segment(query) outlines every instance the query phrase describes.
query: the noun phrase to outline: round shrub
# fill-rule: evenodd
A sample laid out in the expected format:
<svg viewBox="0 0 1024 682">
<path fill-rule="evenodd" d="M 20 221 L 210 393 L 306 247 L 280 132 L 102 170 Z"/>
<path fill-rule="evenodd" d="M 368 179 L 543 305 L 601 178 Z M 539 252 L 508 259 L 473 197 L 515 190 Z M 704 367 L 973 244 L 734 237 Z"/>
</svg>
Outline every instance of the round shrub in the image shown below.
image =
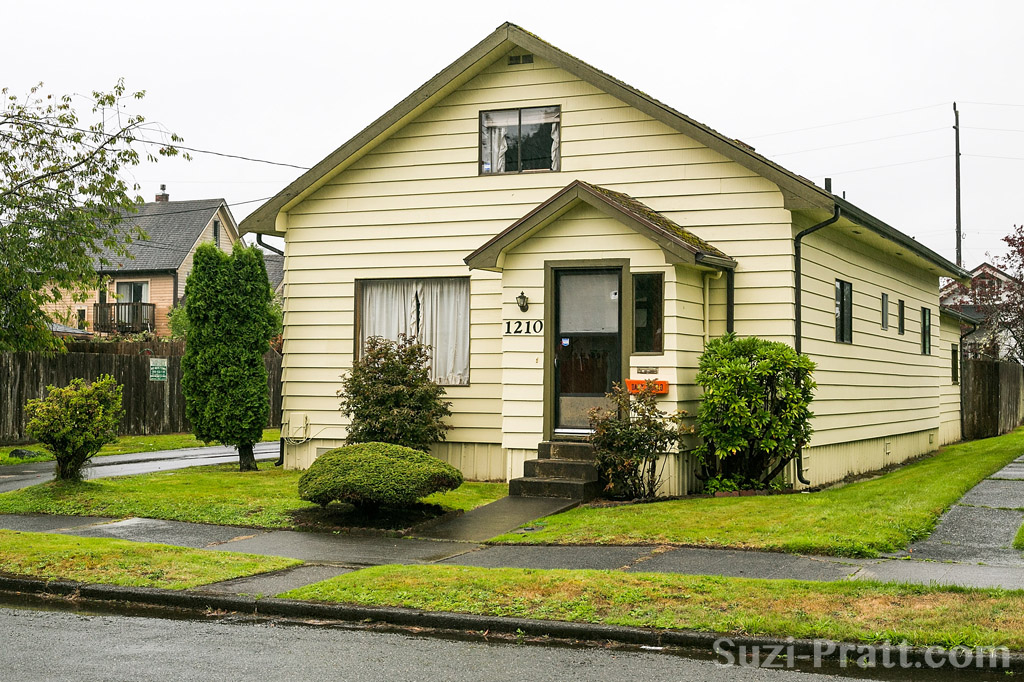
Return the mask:
<svg viewBox="0 0 1024 682">
<path fill-rule="evenodd" d="M 332 501 L 346 502 L 361 507 L 398 507 L 410 505 L 420 498 L 433 493 L 455 489 L 463 483 L 463 476 L 456 468 L 424 452 L 398 445 L 371 442 L 340 447 L 321 455 L 300 478 L 298 486 L 301 498 L 326 507 Z"/>
</svg>

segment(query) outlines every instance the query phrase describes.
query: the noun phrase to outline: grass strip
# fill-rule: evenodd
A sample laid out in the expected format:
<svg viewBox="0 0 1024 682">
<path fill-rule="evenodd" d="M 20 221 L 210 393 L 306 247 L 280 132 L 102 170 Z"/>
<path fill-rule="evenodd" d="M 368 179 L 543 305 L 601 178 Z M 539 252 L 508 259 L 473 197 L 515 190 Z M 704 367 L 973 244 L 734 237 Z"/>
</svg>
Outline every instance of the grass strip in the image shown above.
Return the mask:
<svg viewBox="0 0 1024 682">
<path fill-rule="evenodd" d="M 210 551 L 113 539 L 80 537 L 43 533 L 34 533 L 0 530 L 0 572 L 50 579 L 60 579 L 127 586 L 182 589 L 301 565 L 299 560 L 276 557 L 268 557 L 223 551 Z"/>
<path fill-rule="evenodd" d="M 101 456 L 170 450 L 199 447 L 210 445 L 198 440 L 190 432 L 181 434 L 172 434 L 121 436 L 116 443 L 104 446 L 96 456 Z M 6 446 L 0 449 L 0 466 L 54 460 L 52 456 L 41 443 L 28 445 Z M 24 449 L 37 453 L 37 456 L 23 459 L 9 457 L 10 451 L 17 448 Z M 264 429 L 262 442 L 274 442 L 280 439 L 280 429 Z"/>
<path fill-rule="evenodd" d="M 239 472 L 235 464 L 192 468 L 132 476 L 88 480 L 77 483 L 47 483 L 0 495 L 0 514 L 39 513 L 65 515 L 123 517 L 134 516 L 181 521 L 266 528 L 293 528 L 293 512 L 317 506 L 299 499 L 297 485 L 302 472 L 274 467 L 272 462 L 262 462 L 258 472 Z M 507 484 L 467 483 L 456 490 L 427 497 L 424 501 L 456 509 L 468 509 L 507 495 Z"/>
<path fill-rule="evenodd" d="M 364 569 L 278 595 L 284 598 L 548 620 L 780 637 L 814 638 L 875 643 L 904 641 L 916 645 L 1006 646 L 1015 650 L 1024 649 L 1024 592 L 953 588 L 846 581 L 832 583 L 580 570 L 489 569 L 453 566 L 391 566 Z"/>
<path fill-rule="evenodd" d="M 939 515 L 974 486 L 1024 452 L 1024 428 L 1007 435 L 950 446 L 931 456 L 879 477 L 816 493 L 753 497 L 699 498 L 612 507 L 585 506 L 529 524 L 540 530 L 501 535 L 492 542 L 508 544 L 598 544 L 605 545 L 660 544 L 749 548 L 867 558 L 903 548 L 931 532 Z"/>
</svg>

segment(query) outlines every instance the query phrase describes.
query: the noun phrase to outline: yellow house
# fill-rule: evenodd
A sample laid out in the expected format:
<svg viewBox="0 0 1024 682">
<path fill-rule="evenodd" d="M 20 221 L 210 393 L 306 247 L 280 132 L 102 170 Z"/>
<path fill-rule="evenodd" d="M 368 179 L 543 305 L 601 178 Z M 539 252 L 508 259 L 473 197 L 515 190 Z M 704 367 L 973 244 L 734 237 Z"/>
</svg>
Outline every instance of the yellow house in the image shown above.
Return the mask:
<svg viewBox="0 0 1024 682">
<path fill-rule="evenodd" d="M 785 342 L 807 354 L 818 364 L 813 441 L 789 476 L 819 484 L 905 460 L 959 438 L 959 392 L 953 377 L 960 323 L 939 310 L 939 276 L 964 278 L 964 270 L 871 215 L 723 135 L 548 44 L 513 24 L 504 25 L 241 222 L 241 231 L 285 237 L 283 415 L 287 467 L 307 467 L 320 453 L 343 443 L 346 433 L 336 393 L 364 338 L 413 330 L 434 347 L 433 372 L 453 404 L 452 431 L 434 452 L 477 480 L 518 478 L 544 443 L 586 435 L 585 413 L 615 381 L 652 378 L 666 383 L 665 406 L 695 412 L 700 393 L 694 382 L 698 359 L 707 340 L 730 331 Z M 667 494 L 693 489 L 692 464 L 685 453 L 667 458 Z"/>
<path fill-rule="evenodd" d="M 101 334 L 131 334 L 149 331 L 160 337 L 170 336 L 167 314 L 184 296 L 186 279 L 191 271 L 194 252 L 200 243 L 211 242 L 229 253 L 239 236 L 237 225 L 224 199 L 172 201 L 162 187 L 155 201 L 143 204 L 125 221 L 141 228 L 149 238 L 145 240 L 137 240 L 128 245 L 129 257 L 105 254 L 108 264 L 96 259 L 96 270 L 104 279 L 103 286 L 76 301 L 70 295 L 45 307 L 52 320 Z"/>
</svg>

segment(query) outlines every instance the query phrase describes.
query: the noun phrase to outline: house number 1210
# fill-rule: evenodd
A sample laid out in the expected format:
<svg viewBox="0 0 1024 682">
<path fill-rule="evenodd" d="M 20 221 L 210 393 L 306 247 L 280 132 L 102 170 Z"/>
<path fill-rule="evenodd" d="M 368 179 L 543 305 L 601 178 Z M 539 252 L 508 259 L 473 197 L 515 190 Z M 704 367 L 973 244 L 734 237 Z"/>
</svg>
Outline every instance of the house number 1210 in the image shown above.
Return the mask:
<svg viewBox="0 0 1024 682">
<path fill-rule="evenodd" d="M 505 321 L 505 326 L 504 335 L 539 334 L 543 332 L 543 321 L 540 320 L 530 321 L 517 320 L 513 321 Z"/>
</svg>

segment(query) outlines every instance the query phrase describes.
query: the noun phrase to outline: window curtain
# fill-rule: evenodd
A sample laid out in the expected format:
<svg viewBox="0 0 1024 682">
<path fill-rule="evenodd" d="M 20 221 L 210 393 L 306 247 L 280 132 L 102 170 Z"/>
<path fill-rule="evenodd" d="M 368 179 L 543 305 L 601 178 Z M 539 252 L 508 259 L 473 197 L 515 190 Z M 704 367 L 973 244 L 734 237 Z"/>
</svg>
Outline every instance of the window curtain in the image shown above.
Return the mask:
<svg viewBox="0 0 1024 682">
<path fill-rule="evenodd" d="M 559 123 L 556 122 L 552 124 L 551 131 L 552 144 L 551 149 L 551 156 L 552 160 L 551 165 L 551 171 L 559 171 L 560 155 L 560 136 Z"/>
<path fill-rule="evenodd" d="M 550 107 L 540 107 L 521 109 L 521 124 L 524 129 L 529 129 L 527 126 L 550 125 L 551 143 L 551 170 L 555 171 L 559 170 L 560 138 L 560 108 L 556 106 Z"/>
<path fill-rule="evenodd" d="M 362 283 L 362 297 L 359 342 L 361 348 L 369 337 L 376 336 L 397 340 L 399 334 L 406 334 L 431 347 L 430 377 L 442 385 L 469 385 L 469 278 L 445 279 L 402 279 L 366 281 Z"/>
<path fill-rule="evenodd" d="M 518 129 L 519 122 L 518 111 L 515 110 L 484 112 L 481 118 L 481 132 L 482 146 L 481 153 L 484 173 L 500 173 L 506 171 L 506 155 L 508 151 L 508 135 L 510 127 Z"/>
</svg>

